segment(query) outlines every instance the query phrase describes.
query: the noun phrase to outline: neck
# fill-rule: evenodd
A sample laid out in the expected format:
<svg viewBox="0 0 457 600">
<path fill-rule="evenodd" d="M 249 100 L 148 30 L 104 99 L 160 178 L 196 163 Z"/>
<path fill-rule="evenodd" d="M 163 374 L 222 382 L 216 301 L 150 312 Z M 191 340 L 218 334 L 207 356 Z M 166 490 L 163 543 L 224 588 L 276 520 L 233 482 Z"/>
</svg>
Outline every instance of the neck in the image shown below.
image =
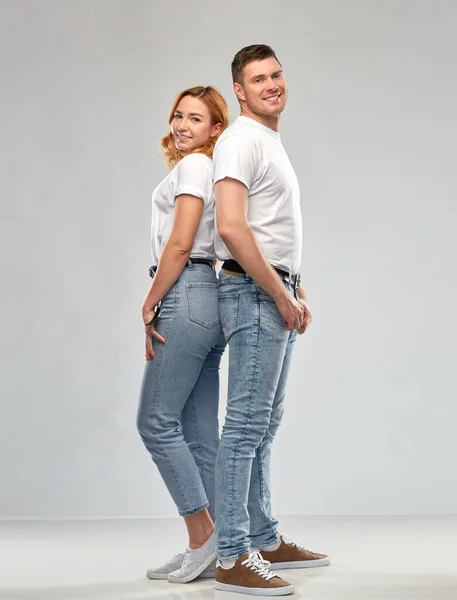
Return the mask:
<svg viewBox="0 0 457 600">
<path fill-rule="evenodd" d="M 276 132 L 279 132 L 280 115 L 273 116 L 259 115 L 253 112 L 245 106 L 241 106 L 241 115 L 252 119 L 271 129 Z"/>
</svg>

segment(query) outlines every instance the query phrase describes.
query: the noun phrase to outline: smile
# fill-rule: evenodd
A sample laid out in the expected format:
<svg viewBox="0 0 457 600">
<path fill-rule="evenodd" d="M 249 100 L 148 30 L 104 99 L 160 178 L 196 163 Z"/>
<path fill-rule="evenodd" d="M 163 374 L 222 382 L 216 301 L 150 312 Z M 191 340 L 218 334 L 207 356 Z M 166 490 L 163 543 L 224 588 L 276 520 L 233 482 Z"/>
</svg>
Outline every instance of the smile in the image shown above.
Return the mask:
<svg viewBox="0 0 457 600">
<path fill-rule="evenodd" d="M 281 96 L 280 92 L 279 94 L 276 94 L 276 95 L 264 98 L 264 100 L 272 102 L 279 100 L 280 95 Z"/>
<path fill-rule="evenodd" d="M 182 135 L 183 134 L 177 133 L 176 136 L 179 140 L 184 140 L 191 139 L 191 137 Z"/>
</svg>

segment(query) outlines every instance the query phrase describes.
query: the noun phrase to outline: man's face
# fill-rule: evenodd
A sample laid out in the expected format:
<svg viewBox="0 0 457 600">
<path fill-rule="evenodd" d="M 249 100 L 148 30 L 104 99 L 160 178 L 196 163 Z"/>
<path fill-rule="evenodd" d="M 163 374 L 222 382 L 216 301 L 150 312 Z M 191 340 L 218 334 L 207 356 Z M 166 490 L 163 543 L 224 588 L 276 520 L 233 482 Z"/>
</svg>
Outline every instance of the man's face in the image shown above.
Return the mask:
<svg viewBox="0 0 457 600">
<path fill-rule="evenodd" d="M 265 59 L 253 61 L 246 65 L 243 70 L 243 86 L 235 82 L 234 89 L 237 96 L 245 105 L 248 112 L 264 117 L 278 117 L 285 107 L 287 99 L 287 87 L 282 68 L 278 62 L 273 56 Z"/>
</svg>

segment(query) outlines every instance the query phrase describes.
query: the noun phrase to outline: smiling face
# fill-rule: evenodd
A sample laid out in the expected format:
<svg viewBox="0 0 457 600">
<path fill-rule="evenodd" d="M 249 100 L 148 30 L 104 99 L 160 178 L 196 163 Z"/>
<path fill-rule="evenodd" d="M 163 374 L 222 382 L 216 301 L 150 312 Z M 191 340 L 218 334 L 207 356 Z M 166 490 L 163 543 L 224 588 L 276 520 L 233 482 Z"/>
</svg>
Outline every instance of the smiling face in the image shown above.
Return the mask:
<svg viewBox="0 0 457 600">
<path fill-rule="evenodd" d="M 269 57 L 265 59 L 251 61 L 243 68 L 243 84 L 234 82 L 234 90 L 241 104 L 242 114 L 252 117 L 268 126 L 273 122 L 278 121 L 281 113 L 285 107 L 287 99 L 287 86 L 284 77 L 282 67 L 274 57 Z"/>
<path fill-rule="evenodd" d="M 181 151 L 187 153 L 204 146 L 208 143 L 211 137 L 216 137 L 220 132 L 222 125 L 212 123 L 210 112 L 205 103 L 200 99 L 187 95 L 182 98 L 175 110 L 170 126 L 176 148 Z"/>
</svg>

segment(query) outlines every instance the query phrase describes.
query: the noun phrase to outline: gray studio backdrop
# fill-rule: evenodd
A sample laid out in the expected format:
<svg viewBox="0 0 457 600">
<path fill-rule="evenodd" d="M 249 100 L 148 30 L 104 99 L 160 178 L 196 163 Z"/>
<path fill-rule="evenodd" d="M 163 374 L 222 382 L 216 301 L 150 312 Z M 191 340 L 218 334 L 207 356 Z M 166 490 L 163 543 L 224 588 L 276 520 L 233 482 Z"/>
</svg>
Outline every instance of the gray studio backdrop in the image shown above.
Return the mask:
<svg viewBox="0 0 457 600">
<path fill-rule="evenodd" d="M 282 123 L 282 137 L 301 182 L 304 223 L 303 278 L 316 319 L 310 330 L 297 344 L 284 422 L 274 446 L 273 501 L 277 514 L 455 513 L 457 508 L 456 385 L 456 209 L 457 5 L 454 1 L 333 0 L 262 2 L 66 0 L 1 1 L 1 87 L 1 315 L 0 517 L 98 517 L 177 514 L 135 430 L 135 415 L 144 358 L 140 306 L 148 285 L 150 193 L 167 171 L 159 156 L 158 139 L 164 134 L 169 107 L 179 89 L 196 84 L 215 84 L 227 96 L 233 119 L 238 111 L 231 89 L 229 64 L 235 52 L 244 45 L 261 42 L 274 45 L 284 66 L 291 95 Z M 222 370 L 221 418 L 224 410 L 227 362 Z"/>
</svg>

